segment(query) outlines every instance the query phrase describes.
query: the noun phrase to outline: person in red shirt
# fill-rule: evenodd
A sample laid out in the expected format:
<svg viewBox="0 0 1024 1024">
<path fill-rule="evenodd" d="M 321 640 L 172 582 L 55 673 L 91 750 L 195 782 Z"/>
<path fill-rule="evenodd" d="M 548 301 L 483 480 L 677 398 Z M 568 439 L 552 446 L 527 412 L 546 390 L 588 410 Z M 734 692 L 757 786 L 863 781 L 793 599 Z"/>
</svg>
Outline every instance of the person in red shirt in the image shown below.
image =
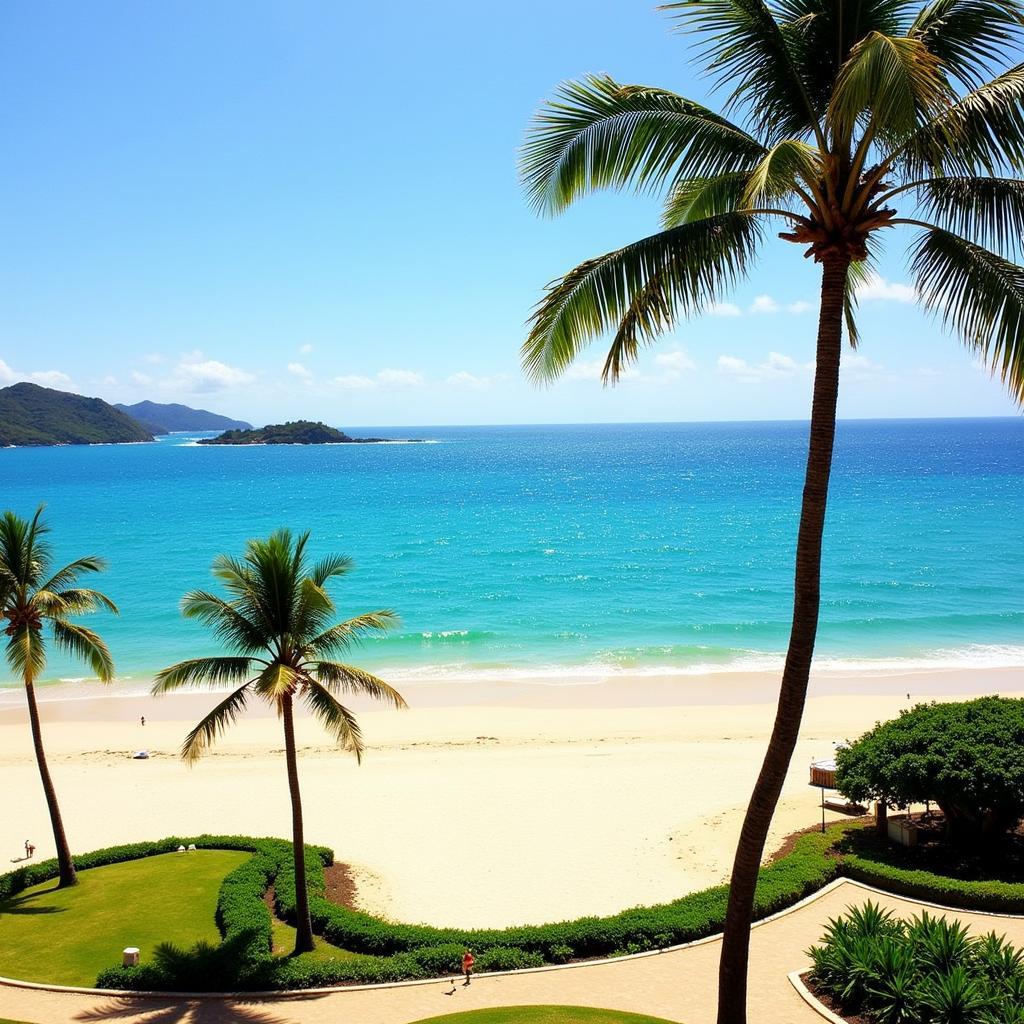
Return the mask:
<svg viewBox="0 0 1024 1024">
<path fill-rule="evenodd" d="M 474 963 L 474 957 L 471 950 L 467 949 L 462 958 L 462 970 L 465 977 L 464 986 L 469 986 L 471 975 Z"/>
</svg>

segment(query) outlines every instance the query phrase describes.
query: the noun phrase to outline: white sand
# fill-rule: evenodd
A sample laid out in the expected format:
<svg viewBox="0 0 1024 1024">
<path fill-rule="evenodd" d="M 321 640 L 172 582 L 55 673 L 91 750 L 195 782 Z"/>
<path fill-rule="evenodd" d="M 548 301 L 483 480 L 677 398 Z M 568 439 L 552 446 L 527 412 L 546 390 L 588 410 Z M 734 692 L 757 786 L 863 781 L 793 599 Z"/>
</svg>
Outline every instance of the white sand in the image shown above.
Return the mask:
<svg viewBox="0 0 1024 1024">
<path fill-rule="evenodd" d="M 481 926 L 570 918 L 663 901 L 722 880 L 728 873 L 741 815 L 772 725 L 775 676 L 716 676 L 611 681 L 595 686 L 410 686 L 405 691 L 414 709 L 404 713 L 366 710 L 360 714 L 370 749 L 362 766 L 331 749 L 313 721 L 298 723 L 307 839 L 329 845 L 357 871 L 360 903 L 368 910 L 401 920 Z M 46 701 L 42 704 L 46 743 L 72 846 L 80 851 L 125 841 L 204 831 L 288 836 L 290 820 L 279 722 L 267 713 L 251 713 L 196 768 L 188 769 L 175 757 L 181 738 L 217 697 L 201 693 L 161 699 L 126 697 Z M 1024 692 L 1024 669 L 987 669 L 854 678 L 834 676 L 816 680 L 771 841 L 818 821 L 818 791 L 807 787 L 808 761 L 831 755 L 833 740 L 854 737 L 875 722 L 927 697 Z M 36 843 L 39 858 L 54 853 L 23 705 L 4 704 L 0 712 L 0 767 L 4 784 L 4 815 L 0 825 L 0 867 L 19 855 L 26 838 Z M 129 754 L 145 746 L 153 755 L 149 761 L 132 761 Z"/>
</svg>

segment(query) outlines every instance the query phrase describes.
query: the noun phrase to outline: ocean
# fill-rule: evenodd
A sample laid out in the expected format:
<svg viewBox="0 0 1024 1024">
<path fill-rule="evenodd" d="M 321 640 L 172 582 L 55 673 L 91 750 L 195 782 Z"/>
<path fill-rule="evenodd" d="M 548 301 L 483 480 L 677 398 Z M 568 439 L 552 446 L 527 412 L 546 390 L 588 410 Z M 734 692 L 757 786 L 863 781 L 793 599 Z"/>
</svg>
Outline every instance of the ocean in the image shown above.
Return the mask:
<svg viewBox="0 0 1024 1024">
<path fill-rule="evenodd" d="M 188 589 L 215 586 L 208 567 L 217 552 L 240 553 L 246 539 L 282 526 L 312 531 L 314 552 L 338 551 L 354 557 L 357 570 L 334 588 L 341 616 L 388 607 L 401 615 L 400 629 L 355 651 L 351 660 L 396 680 L 520 678 L 572 684 L 605 675 L 769 669 L 780 665 L 788 634 L 793 556 L 806 446 L 806 424 L 776 422 L 560 426 L 351 428 L 352 434 L 425 438 L 435 443 L 309 447 L 203 447 L 182 433 L 145 445 L 0 450 L 0 506 L 27 515 L 44 501 L 59 559 L 99 553 L 110 566 L 94 583 L 117 601 L 122 613 L 89 618 L 112 647 L 122 689 L 145 689 L 154 671 L 177 660 L 218 650 L 199 625 L 182 620 L 178 603 Z M 840 422 L 823 565 L 823 600 L 817 663 L 823 670 L 1024 665 L 1024 419 Z M 52 653 L 48 677 L 91 692 L 87 668 Z M 13 682 L 4 664 L 0 687 Z"/>
</svg>

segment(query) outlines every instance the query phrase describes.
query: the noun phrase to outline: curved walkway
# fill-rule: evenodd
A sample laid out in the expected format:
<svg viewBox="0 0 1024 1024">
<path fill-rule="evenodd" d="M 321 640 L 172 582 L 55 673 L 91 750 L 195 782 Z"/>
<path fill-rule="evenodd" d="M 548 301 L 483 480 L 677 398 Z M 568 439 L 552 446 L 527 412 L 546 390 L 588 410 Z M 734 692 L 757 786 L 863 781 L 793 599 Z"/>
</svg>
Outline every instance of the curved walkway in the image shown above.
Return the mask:
<svg viewBox="0 0 1024 1024">
<path fill-rule="evenodd" d="M 214 997 L 194 1000 L 107 996 L 0 985 L 0 1016 L 40 1024 L 84 1024 L 110 1021 L 125 1024 L 405 1024 L 436 1015 L 490 1006 L 537 1004 L 584 1005 L 644 1013 L 688 1024 L 707 1024 L 714 1019 L 719 936 L 684 947 L 624 959 L 518 973 L 477 977 L 467 989 L 459 981 L 453 995 L 449 982 L 435 981 L 243 1000 Z M 803 1002 L 786 979 L 790 971 L 807 966 L 806 948 L 818 941 L 828 920 L 869 898 L 905 917 L 921 911 L 922 903 L 882 893 L 843 878 L 792 909 L 758 924 L 752 932 L 749 992 L 750 1019 L 761 1024 L 820 1024 L 821 1018 Z M 976 934 L 993 929 L 1024 948 L 1024 918 L 939 909 L 938 913 L 967 923 Z"/>
</svg>

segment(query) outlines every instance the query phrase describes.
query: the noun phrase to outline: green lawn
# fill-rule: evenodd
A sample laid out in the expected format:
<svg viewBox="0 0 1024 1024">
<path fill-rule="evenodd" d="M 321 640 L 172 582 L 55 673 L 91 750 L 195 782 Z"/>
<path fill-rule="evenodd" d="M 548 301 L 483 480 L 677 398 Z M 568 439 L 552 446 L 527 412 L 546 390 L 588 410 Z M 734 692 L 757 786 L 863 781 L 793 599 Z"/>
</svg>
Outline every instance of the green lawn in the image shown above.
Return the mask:
<svg viewBox="0 0 1024 1024">
<path fill-rule="evenodd" d="M 100 970 L 120 963 L 122 950 L 128 946 L 139 946 L 144 961 L 161 941 L 187 947 L 199 940 L 221 941 L 214 919 L 219 889 L 224 877 L 252 855 L 244 852 L 205 850 L 182 855 L 174 853 L 81 871 L 77 887 L 56 890 L 56 880 L 28 889 L 0 905 L 0 975 L 32 981 L 92 987 Z"/>
<path fill-rule="evenodd" d="M 672 1024 L 660 1018 L 608 1010 L 578 1007 L 558 1006 L 519 1006 L 477 1010 L 430 1018 L 418 1024 Z"/>
<path fill-rule="evenodd" d="M 319 961 L 335 959 L 353 960 L 363 958 L 362 954 L 350 952 L 333 945 L 326 940 L 319 936 L 314 936 L 315 949 L 312 953 L 301 954 L 298 960 L 303 961 Z M 273 951 L 276 956 L 286 956 L 291 954 L 295 945 L 296 930 L 293 926 L 275 917 L 272 922 L 272 931 Z"/>
</svg>

